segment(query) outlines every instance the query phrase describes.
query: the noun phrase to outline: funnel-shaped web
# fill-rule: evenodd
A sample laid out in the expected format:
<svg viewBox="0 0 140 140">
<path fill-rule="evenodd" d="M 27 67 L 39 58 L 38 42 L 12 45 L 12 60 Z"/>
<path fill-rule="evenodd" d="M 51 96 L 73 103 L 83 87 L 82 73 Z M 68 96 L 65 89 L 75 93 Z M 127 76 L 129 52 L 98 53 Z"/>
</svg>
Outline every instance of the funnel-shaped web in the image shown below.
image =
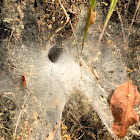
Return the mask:
<svg viewBox="0 0 140 140">
<path fill-rule="evenodd" d="M 100 47 L 96 47 L 97 37 L 91 35 L 96 35 L 95 28 L 99 26 L 100 21 L 95 24 L 93 31 L 85 43 L 85 47 L 83 51 L 83 54 L 80 59 L 74 58 L 77 53 L 73 47 L 73 42 L 70 42 L 70 40 L 65 40 L 65 42 L 62 46 L 56 45 L 50 46 L 45 53 L 41 51 L 40 46 L 32 41 L 35 38 L 31 38 L 31 46 L 28 39 L 30 35 L 29 33 L 35 31 L 33 28 L 30 32 L 24 33 L 24 37 L 22 40 L 22 44 L 15 48 L 9 49 L 9 64 L 10 64 L 7 68 L 7 72 L 2 72 L 0 79 L 1 92 L 6 96 L 14 101 L 17 106 L 17 110 L 16 115 L 14 120 L 14 124 L 13 137 L 26 139 L 26 138 L 38 140 L 50 140 L 52 139 L 57 140 L 61 140 L 60 129 L 61 117 L 63 109 L 71 94 L 72 94 L 78 91 L 87 96 L 89 100 L 98 114 L 102 121 L 113 136 L 114 136 L 111 130 L 113 119 L 109 106 L 107 102 L 108 95 L 119 85 L 127 80 L 125 69 L 122 60 L 120 56 L 120 48 L 112 45 L 111 47 L 103 44 L 102 43 Z M 83 28 L 83 21 L 80 21 L 77 26 L 75 33 L 77 37 L 77 41 L 79 44 L 82 42 Z M 23 88 L 22 76 L 25 76 L 26 84 Z M 27 24 L 29 22 L 31 27 L 33 27 L 29 20 L 27 20 Z M 38 33 L 38 29 L 33 36 Z M 39 51 L 35 48 L 39 47 Z M 91 71 L 90 67 L 94 68 Z M 23 25 L 27 27 L 28 24 Z M 29 30 L 25 28 L 24 31 Z M 79 65 L 80 62 L 83 65 Z M 33 44 L 35 46 L 32 48 Z M 28 11 L 25 15 L 27 15 Z"/>
<path fill-rule="evenodd" d="M 25 130 L 30 132 L 30 136 L 28 133 L 28 137 L 36 139 L 49 139 L 54 138 L 55 140 L 59 140 L 61 136 L 60 133 L 60 129 L 61 117 L 63 109 L 65 105 L 68 100 L 70 95 L 77 91 L 77 90 L 86 95 L 91 103 L 94 107 L 102 121 L 106 126 L 112 135 L 111 126 L 113 119 L 109 106 L 107 102 L 107 94 L 104 89 L 99 83 L 96 78 L 91 72 L 88 68 L 83 59 L 81 59 L 82 66 L 79 65 L 80 60 L 76 61 L 72 56 L 70 52 L 65 49 L 63 49 L 57 45 L 54 45 L 49 48 L 45 54 L 37 55 L 33 51 L 29 58 L 30 53 L 24 52 L 19 53 L 19 61 L 24 60 L 27 68 L 23 73 L 26 79 L 26 86 L 22 88 L 22 81 L 20 84 L 21 79 L 15 78 L 19 72 L 19 70 L 16 74 L 16 70 L 9 70 L 8 74 L 13 76 L 12 81 L 19 81 L 15 83 L 13 82 L 12 89 L 9 88 L 7 92 L 14 92 L 15 94 L 13 99 L 20 108 L 19 108 L 16 116 L 14 132 L 16 135 L 22 136 Z M 113 82 L 112 80 L 112 89 L 115 83 L 115 86 L 119 85 L 121 81 L 117 81 L 115 77 Z M 104 88 L 110 82 L 106 81 L 103 84 Z M 109 60 L 104 56 L 107 59 L 104 59 L 104 63 L 109 63 Z M 100 76 L 103 80 L 104 73 Z M 100 65 L 99 68 L 104 67 L 104 65 Z M 108 70 L 113 68 L 108 66 Z M 108 51 L 106 48 L 106 53 L 110 53 Z M 28 55 L 28 58 L 24 57 Z M 118 59 L 118 63 L 122 63 L 119 61 Z M 111 63 L 113 61 L 110 59 Z"/>
</svg>

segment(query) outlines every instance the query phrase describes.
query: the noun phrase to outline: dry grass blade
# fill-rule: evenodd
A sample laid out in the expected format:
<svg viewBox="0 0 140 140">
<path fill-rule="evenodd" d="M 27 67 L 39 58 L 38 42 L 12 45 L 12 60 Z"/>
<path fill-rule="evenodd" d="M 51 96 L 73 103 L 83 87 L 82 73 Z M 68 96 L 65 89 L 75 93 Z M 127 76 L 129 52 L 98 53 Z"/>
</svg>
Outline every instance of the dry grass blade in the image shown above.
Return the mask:
<svg viewBox="0 0 140 140">
<path fill-rule="evenodd" d="M 121 13 L 117 10 L 118 15 L 121 25 L 122 32 L 124 41 L 125 44 L 126 37 L 124 29 L 124 25 L 122 20 Z"/>
<path fill-rule="evenodd" d="M 130 33 L 130 31 L 132 27 L 134 20 L 136 16 L 136 14 L 139 8 L 140 4 L 140 0 L 138 0 L 137 4 L 134 15 L 133 14 L 133 18 L 131 22 L 130 26 L 128 30 L 128 34 L 125 41 L 124 48 L 125 49 L 126 49 L 127 43 Z"/>
<path fill-rule="evenodd" d="M 90 3 L 87 15 L 87 18 L 85 28 L 83 40 L 81 52 L 82 54 L 83 49 L 86 36 L 88 30 L 88 26 L 89 22 L 91 15 L 90 17 L 91 14 L 89 13 L 93 12 L 93 10 L 95 6 L 96 0 L 91 0 Z M 91 10 L 92 10 L 92 11 L 91 12 Z"/>
<path fill-rule="evenodd" d="M 117 2 L 117 0 L 112 0 L 111 3 L 109 11 L 106 19 L 104 25 L 103 29 L 99 37 L 98 46 L 99 46 L 103 35 L 106 27 L 112 14 L 114 9 Z"/>
</svg>

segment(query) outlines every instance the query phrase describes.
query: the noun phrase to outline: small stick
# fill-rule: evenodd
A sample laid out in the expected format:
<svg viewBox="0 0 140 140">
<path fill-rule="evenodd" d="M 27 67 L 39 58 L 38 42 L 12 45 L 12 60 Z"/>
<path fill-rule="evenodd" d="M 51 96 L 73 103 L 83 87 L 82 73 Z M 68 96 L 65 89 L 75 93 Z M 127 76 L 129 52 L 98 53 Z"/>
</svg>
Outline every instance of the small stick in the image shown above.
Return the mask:
<svg viewBox="0 0 140 140">
<path fill-rule="evenodd" d="M 9 46 L 11 39 L 13 35 L 14 30 L 12 30 L 10 37 L 8 41 L 8 46 L 7 47 L 9 51 Z"/>
<path fill-rule="evenodd" d="M 38 21 L 38 25 L 39 31 L 40 33 L 40 27 L 42 22 L 45 18 L 47 15 L 46 14 Z"/>
<path fill-rule="evenodd" d="M 77 140 L 81 139 L 84 135 L 86 133 L 84 133 L 78 138 L 77 139 Z"/>
<path fill-rule="evenodd" d="M 78 57 L 80 58 L 80 55 L 77 43 L 77 39 L 75 34 L 74 31 L 70 18 L 66 11 L 66 10 L 63 5 L 62 6 L 61 0 L 59 0 L 59 2 L 62 8 L 67 19 L 68 20 L 72 30 L 74 37 L 74 38 L 76 45 L 78 53 Z"/>
</svg>

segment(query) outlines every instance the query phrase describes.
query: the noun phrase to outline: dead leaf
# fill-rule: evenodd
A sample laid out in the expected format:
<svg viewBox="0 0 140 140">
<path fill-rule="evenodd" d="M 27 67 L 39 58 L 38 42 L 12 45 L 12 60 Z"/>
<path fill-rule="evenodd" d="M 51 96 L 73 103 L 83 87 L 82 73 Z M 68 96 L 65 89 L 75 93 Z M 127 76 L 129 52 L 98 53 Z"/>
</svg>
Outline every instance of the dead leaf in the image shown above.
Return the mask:
<svg viewBox="0 0 140 140">
<path fill-rule="evenodd" d="M 26 83 L 26 81 L 25 76 L 22 76 L 22 82 L 23 82 L 22 86 L 25 87 Z"/>
<path fill-rule="evenodd" d="M 134 124 L 138 122 L 139 121 L 139 117 L 135 110 L 134 111 L 134 107 L 138 104 L 139 100 L 139 94 L 136 86 L 128 81 L 126 82 L 125 82 L 119 86 L 117 88 L 113 94 L 111 101 L 110 107 L 113 115 L 115 119 L 112 125 L 112 131 L 120 138 L 124 137 L 127 134 L 129 126 Z"/>
<path fill-rule="evenodd" d="M 89 18 L 89 21 L 87 25 L 88 27 L 93 24 L 95 23 L 96 15 L 95 11 L 94 13 L 91 7 L 91 5 L 89 5 L 89 16 L 88 14 Z"/>
</svg>

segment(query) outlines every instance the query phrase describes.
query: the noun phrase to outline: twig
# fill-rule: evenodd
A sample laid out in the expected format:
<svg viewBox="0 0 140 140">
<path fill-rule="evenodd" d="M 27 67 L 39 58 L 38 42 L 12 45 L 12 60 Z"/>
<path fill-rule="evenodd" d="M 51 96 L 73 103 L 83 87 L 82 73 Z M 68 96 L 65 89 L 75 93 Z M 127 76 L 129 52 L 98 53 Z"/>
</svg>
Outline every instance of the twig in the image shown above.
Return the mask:
<svg viewBox="0 0 140 140">
<path fill-rule="evenodd" d="M 58 32 L 63 29 L 68 22 L 68 18 L 63 24 L 62 26 L 57 28 L 48 38 L 47 40 L 49 45 L 50 44 L 50 40 L 52 40 L 56 34 Z M 43 53 L 43 55 L 45 55 L 49 47 L 47 45 L 46 48 Z"/>
<path fill-rule="evenodd" d="M 7 47 L 9 51 L 9 46 L 11 39 L 13 35 L 14 30 L 12 30 L 10 37 L 8 41 L 8 46 Z"/>
<path fill-rule="evenodd" d="M 66 11 L 66 10 L 63 5 L 62 6 L 61 0 L 59 0 L 59 2 L 62 8 L 67 19 L 68 20 L 72 30 L 74 37 L 74 38 L 76 45 L 78 53 L 78 57 L 80 58 L 80 55 L 77 43 L 77 39 L 75 34 L 74 31 L 70 18 Z"/>
<path fill-rule="evenodd" d="M 59 0 L 60 6 L 61 6 L 63 10 L 65 15 L 66 15 L 66 20 L 61 27 L 57 28 L 54 33 L 50 36 L 50 39 L 54 37 L 54 35 L 58 32 L 63 28 L 64 28 L 64 27 L 68 22 L 70 18 L 65 9 L 61 2 L 61 0 Z"/>
<path fill-rule="evenodd" d="M 63 24 L 61 27 L 59 27 L 48 37 L 47 41 L 50 40 L 52 40 L 56 33 L 63 29 L 68 22 L 68 18 Z"/>
<path fill-rule="evenodd" d="M 77 140 L 81 139 L 84 135 L 86 133 L 83 133 L 80 137 L 75 140 Z"/>
<path fill-rule="evenodd" d="M 47 15 L 46 13 L 38 22 L 38 23 L 39 33 L 40 31 L 40 27 L 42 22 Z"/>
<path fill-rule="evenodd" d="M 68 22 L 70 18 L 67 13 L 65 9 L 60 0 L 59 1 L 59 2 L 63 10 L 65 15 L 66 15 L 66 21 L 61 25 L 63 26 L 59 27 L 50 35 L 49 36 L 47 39 L 47 41 L 48 41 L 52 40 L 56 33 L 63 29 Z M 49 48 L 47 46 L 43 54 L 46 54 L 47 49 Z M 49 43 L 48 42 L 48 44 L 49 44 Z"/>
</svg>

